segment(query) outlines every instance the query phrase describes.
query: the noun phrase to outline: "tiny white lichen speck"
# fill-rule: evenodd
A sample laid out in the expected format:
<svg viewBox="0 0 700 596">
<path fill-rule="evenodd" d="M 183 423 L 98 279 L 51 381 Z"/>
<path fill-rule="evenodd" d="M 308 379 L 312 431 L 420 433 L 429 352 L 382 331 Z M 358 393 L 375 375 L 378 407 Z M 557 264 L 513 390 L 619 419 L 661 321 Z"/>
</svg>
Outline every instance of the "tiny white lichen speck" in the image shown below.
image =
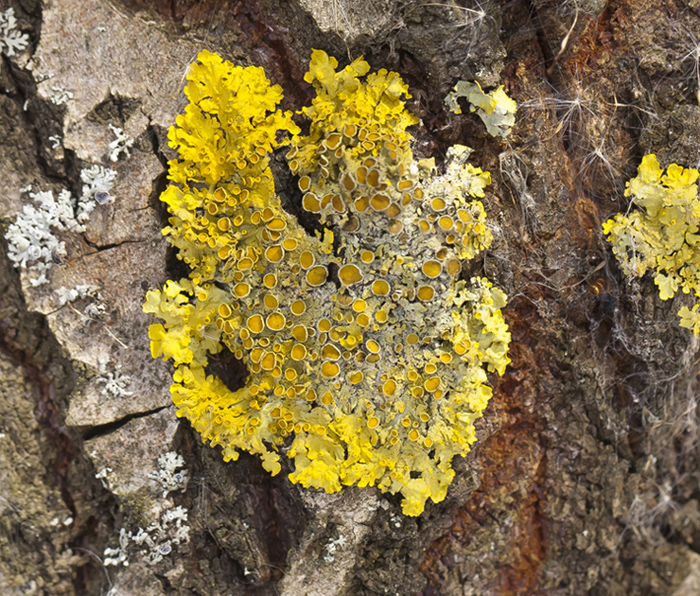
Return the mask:
<svg viewBox="0 0 700 596">
<path fill-rule="evenodd" d="M 74 94 L 70 91 L 66 90 L 63 86 L 55 85 L 50 88 L 54 92 L 49 99 L 53 104 L 58 105 L 62 105 L 66 103 L 70 100 L 74 98 Z"/>
<path fill-rule="evenodd" d="M 69 289 L 62 286 L 56 289 L 56 293 L 59 305 L 61 306 L 78 300 L 95 297 L 98 290 L 97 287 L 86 284 L 81 284 Z"/>
<path fill-rule="evenodd" d="M 98 204 L 103 205 L 113 201 L 110 192 L 117 174 L 116 170 L 95 164 L 89 168 L 81 169 L 81 180 L 83 181 L 82 194 L 80 200 L 80 211 L 78 215 L 78 220 L 85 223 Z"/>
<path fill-rule="evenodd" d="M 134 393 L 126 388 L 132 383 L 131 376 L 122 373 L 120 364 L 108 369 L 109 359 L 98 358 L 98 370 L 99 376 L 96 382 L 104 385 L 102 394 L 113 398 L 129 397 Z"/>
<path fill-rule="evenodd" d="M 163 487 L 163 499 L 171 492 L 186 490 L 188 479 L 188 469 L 183 469 L 185 466 L 185 460 L 181 455 L 173 451 L 169 451 L 159 457 L 158 462 L 161 469 L 153 471 L 149 474 L 149 478 L 157 480 Z"/>
<path fill-rule="evenodd" d="M 324 560 L 326 563 L 330 563 L 334 562 L 335 558 L 335 554 L 339 547 L 341 547 L 347 543 L 347 540 L 345 536 L 341 534 L 337 538 L 332 540 L 325 546 L 326 554 L 324 556 Z"/>
<path fill-rule="evenodd" d="M 109 124 L 108 126 L 116 138 L 108 144 L 107 155 L 109 160 L 116 163 L 123 152 L 127 158 L 130 157 L 130 150 L 135 140 L 127 136 L 121 128 Z"/>
</svg>

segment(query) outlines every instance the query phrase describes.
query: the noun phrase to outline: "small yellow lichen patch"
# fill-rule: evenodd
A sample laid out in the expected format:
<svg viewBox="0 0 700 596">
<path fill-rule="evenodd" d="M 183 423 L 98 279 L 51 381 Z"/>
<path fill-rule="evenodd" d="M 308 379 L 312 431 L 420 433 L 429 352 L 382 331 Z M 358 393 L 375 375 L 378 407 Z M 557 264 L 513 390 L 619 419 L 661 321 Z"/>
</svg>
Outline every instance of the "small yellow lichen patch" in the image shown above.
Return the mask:
<svg viewBox="0 0 700 596">
<path fill-rule="evenodd" d="M 477 113 L 486 126 L 489 134 L 493 136 L 507 136 L 515 122 L 515 115 L 517 108 L 517 103 L 505 93 L 503 85 L 488 94 L 484 92 L 478 82 L 459 81 L 444 100 L 448 107 L 454 114 L 461 114 L 462 112 L 457 99 L 464 96 L 470 104 L 470 110 Z"/>
<path fill-rule="evenodd" d="M 655 272 L 654 278 L 661 300 L 673 298 L 679 289 L 700 299 L 700 201 L 698 197 L 698 171 L 694 169 L 685 169 L 676 164 L 671 164 L 664 173 L 655 155 L 651 154 L 644 157 L 638 169 L 638 175 L 627 183 L 625 196 L 633 196 L 633 203 L 641 208 L 633 210 L 628 215 L 618 214 L 603 224 L 603 231 L 613 246 L 613 251 L 626 275 L 641 277 L 650 269 Z M 683 306 L 678 313 L 681 318 L 680 326 L 693 330 L 696 336 L 700 331 L 700 301 L 691 308 Z"/>
<path fill-rule="evenodd" d="M 415 165 L 406 128 L 418 121 L 403 106 L 407 88 L 398 75 L 384 70 L 369 74 L 369 65 L 360 58 L 336 73 L 337 61 L 315 50 L 305 79 L 315 86 L 317 96 L 301 113 L 311 121 L 308 136 L 301 136 L 289 113 L 276 110 L 282 91 L 269 83 L 260 69 L 236 67 L 204 51 L 190 70 L 186 90 L 190 103 L 168 135 L 180 158 L 170 163 L 170 185 L 161 197 L 172 215 L 165 233 L 191 271 L 189 279 L 167 282 L 162 291 L 149 292 L 143 309 L 164 320 L 149 329 L 153 357 L 172 358 L 176 367 L 171 390 L 179 415 L 187 417 L 203 439 L 222 447 L 225 461 L 238 458 L 239 449 L 261 455 L 264 468 L 274 474 L 282 470 L 277 451 L 284 447 L 294 466 L 290 481 L 333 492 L 345 485 L 373 486 L 385 492 L 402 493 L 404 514 L 420 515 L 428 498 L 440 502 L 454 476 L 452 457 L 466 454 L 475 440 L 474 425 L 491 396 L 485 370 L 504 373 L 510 336 L 500 310 L 507 299 L 485 279 L 458 280 L 464 263 L 492 242 L 480 198 L 491 177 L 467 163 L 468 148 L 451 147 L 442 175 Z M 327 227 L 322 238 L 310 236 L 281 208 L 266 157 L 289 132 L 288 164 L 303 194 L 301 205 Z M 226 348 L 244 361 L 249 373 L 245 386 L 233 392 L 206 370 L 208 356 Z"/>
</svg>

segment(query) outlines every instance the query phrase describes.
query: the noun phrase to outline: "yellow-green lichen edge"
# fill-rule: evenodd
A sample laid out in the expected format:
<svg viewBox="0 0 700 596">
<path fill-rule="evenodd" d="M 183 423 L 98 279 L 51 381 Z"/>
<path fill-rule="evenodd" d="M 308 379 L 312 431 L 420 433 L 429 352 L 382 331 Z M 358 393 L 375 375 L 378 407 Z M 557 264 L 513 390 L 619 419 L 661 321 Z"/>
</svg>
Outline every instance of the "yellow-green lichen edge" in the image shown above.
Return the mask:
<svg viewBox="0 0 700 596">
<path fill-rule="evenodd" d="M 664 300 L 674 297 L 679 288 L 686 294 L 692 293 L 700 299 L 700 202 L 698 198 L 698 171 L 672 163 L 664 173 L 655 155 L 651 154 L 643 158 L 636 177 L 627 182 L 625 196 L 633 196 L 633 203 L 642 209 L 633 209 L 628 215 L 618 214 L 603 224 L 603 231 L 608 237 L 621 268 L 626 275 L 640 277 L 650 270 L 655 271 L 654 280 L 659 289 L 660 298 Z M 693 329 L 695 336 L 700 332 L 700 303 L 696 303 L 691 309 L 684 305 L 678 313 L 681 327 Z"/>
<path fill-rule="evenodd" d="M 458 81 L 454 88 L 445 98 L 445 102 L 449 110 L 457 115 L 462 113 L 458 98 L 465 97 L 470 104 L 470 110 L 477 113 L 487 127 L 487 132 L 493 136 L 506 137 L 515 123 L 515 116 L 517 108 L 516 102 L 506 94 L 503 85 L 489 93 L 485 93 L 478 82 Z"/>
<path fill-rule="evenodd" d="M 180 158 L 170 162 L 170 185 L 161 197 L 170 210 L 169 226 L 163 231 L 192 271 L 188 279 L 166 282 L 164 289 L 148 292 L 144 309 L 164 320 L 149 329 L 153 357 L 172 358 L 176 367 L 171 393 L 178 410 L 212 446 L 221 445 L 225 461 L 237 459 L 239 450 L 261 455 L 263 467 L 274 475 L 280 471 L 280 452 L 295 462 L 290 481 L 336 493 L 343 485 L 376 486 L 382 491 L 402 494 L 405 515 L 420 515 L 427 499 L 442 501 L 453 478 L 452 457 L 466 454 L 475 440 L 474 425 L 491 396 L 486 370 L 504 373 L 510 336 L 501 312 L 507 297 L 484 278 L 459 280 L 463 263 L 491 244 L 481 198 L 490 175 L 465 163 L 469 149 L 453 147 L 443 176 L 413 161 L 407 128 L 418 120 L 403 107 L 407 88 L 398 75 L 384 70 L 368 75 L 369 65 L 360 58 L 338 73 L 336 60 L 314 50 L 306 81 L 313 84 L 318 96 L 301 113 L 311 121 L 309 136 L 301 136 L 289 113 L 277 111 L 282 89 L 271 85 L 260 68 L 239 68 L 206 51 L 191 68 L 185 90 L 190 103 L 168 135 Z M 326 233 L 312 237 L 279 204 L 267 158 L 286 133 L 288 165 L 299 181 L 304 209 L 318 215 Z M 245 363 L 249 373 L 245 387 L 233 392 L 205 369 L 209 357 L 225 348 Z"/>
</svg>

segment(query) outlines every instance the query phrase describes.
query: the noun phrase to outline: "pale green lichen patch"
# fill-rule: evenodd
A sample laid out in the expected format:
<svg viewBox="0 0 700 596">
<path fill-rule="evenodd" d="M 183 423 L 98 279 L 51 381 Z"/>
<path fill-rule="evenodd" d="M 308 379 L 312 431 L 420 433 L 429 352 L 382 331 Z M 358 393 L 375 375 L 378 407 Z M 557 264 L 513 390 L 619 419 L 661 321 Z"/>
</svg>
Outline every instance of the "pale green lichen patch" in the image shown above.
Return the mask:
<svg viewBox="0 0 700 596">
<path fill-rule="evenodd" d="M 188 280 L 168 281 L 162 291 L 149 292 L 144 308 L 165 321 L 151 326 L 152 355 L 173 359 L 177 368 L 171 390 L 179 415 L 187 417 L 204 439 L 222 447 L 225 460 L 236 459 L 240 449 L 261 455 L 264 468 L 274 474 L 280 472 L 279 453 L 285 453 L 294 463 L 291 481 L 335 493 L 345 485 L 376 486 L 382 491 L 402 494 L 404 514 L 420 515 L 427 499 L 442 501 L 453 478 L 452 457 L 466 454 L 475 439 L 473 421 L 480 417 L 491 395 L 486 370 L 504 373 L 510 336 L 501 313 L 507 297 L 483 278 L 460 279 L 463 263 L 491 244 L 481 198 L 490 175 L 464 162 L 470 151 L 462 147 L 451 148 L 444 174 L 437 176 L 414 163 L 407 127 L 417 122 L 403 104 L 408 90 L 398 75 L 384 70 L 369 75 L 369 65 L 360 58 L 338 73 L 335 59 L 315 50 L 305 79 L 314 85 L 318 96 L 301 113 L 311 121 L 309 134 L 303 137 L 289 115 L 275 110 L 282 91 L 270 85 L 260 69 L 235 67 L 204 51 L 190 72 L 186 91 L 191 102 L 168 136 L 181 158 L 170 163 L 171 184 L 162 196 L 172 215 L 166 233 L 192 271 Z M 278 145 L 278 132 L 292 133 L 287 159 L 302 192 L 302 208 L 317 215 L 326 229 L 323 237 L 311 237 L 280 206 L 268 165 L 268 153 Z M 230 391 L 219 378 L 205 373 L 208 356 L 225 347 L 244 362 L 250 374 L 243 389 Z"/>
<path fill-rule="evenodd" d="M 458 101 L 459 98 L 466 98 L 470 105 L 470 110 L 477 113 L 487 127 L 487 131 L 490 135 L 504 137 L 508 135 L 515 122 L 515 116 L 517 105 L 515 101 L 506 94 L 502 85 L 490 93 L 485 93 L 478 82 L 458 81 L 454 88 L 445 98 L 445 102 L 450 110 L 456 114 L 462 114 Z"/>
<path fill-rule="evenodd" d="M 698 171 L 671 164 L 664 173 L 655 155 L 651 154 L 644 157 L 638 169 L 638 175 L 627 183 L 625 196 L 633 196 L 633 203 L 640 208 L 631 211 L 628 215 L 618 214 L 603 224 L 603 232 L 607 235 L 622 269 L 626 275 L 640 277 L 650 270 L 654 270 L 654 280 L 659 289 L 660 298 L 664 300 L 674 297 L 679 289 L 700 299 L 700 202 L 698 198 Z M 680 326 L 693 330 L 696 336 L 700 331 L 700 302 L 691 307 L 683 306 L 678 313 L 681 318 Z"/>
</svg>

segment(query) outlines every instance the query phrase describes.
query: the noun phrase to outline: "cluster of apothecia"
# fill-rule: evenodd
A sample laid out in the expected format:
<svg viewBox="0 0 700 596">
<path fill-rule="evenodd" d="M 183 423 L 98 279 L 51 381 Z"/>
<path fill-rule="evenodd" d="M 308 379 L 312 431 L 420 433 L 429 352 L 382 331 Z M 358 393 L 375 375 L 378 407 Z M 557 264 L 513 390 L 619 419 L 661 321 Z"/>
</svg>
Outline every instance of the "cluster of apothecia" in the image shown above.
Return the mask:
<svg viewBox="0 0 700 596">
<path fill-rule="evenodd" d="M 469 149 L 452 147 L 443 173 L 438 175 L 430 161 L 414 162 L 407 128 L 417 121 L 403 106 L 407 88 L 395 72 L 368 73 L 369 65 L 360 58 L 338 72 L 336 60 L 314 50 L 306 81 L 313 84 L 318 96 L 300 113 L 311 121 L 308 136 L 301 136 L 291 114 L 276 110 L 282 89 L 270 85 L 261 69 L 237 67 L 206 51 L 190 69 L 186 91 L 190 103 L 168 135 L 180 158 L 170 163 L 170 185 L 161 197 L 172 215 L 164 232 L 192 271 L 188 279 L 167 282 L 162 291 L 148 292 L 145 308 L 165 321 L 150 327 L 153 357 L 173 358 L 176 368 L 171 392 L 179 414 L 188 418 L 204 440 L 222 446 L 225 460 L 237 459 L 239 449 L 260 455 L 266 470 L 279 473 L 281 452 L 294 461 L 291 481 L 333 492 L 345 485 L 376 486 L 382 491 L 403 494 L 403 513 L 419 516 L 427 499 L 442 500 L 453 477 L 452 457 L 466 454 L 475 439 L 473 421 L 481 415 L 491 395 L 486 370 L 504 373 L 510 336 L 500 310 L 507 298 L 484 278 L 460 279 L 463 264 L 492 242 L 481 202 L 490 175 L 466 163 Z M 312 237 L 280 205 L 268 165 L 268 154 L 280 144 L 281 131 L 287 134 L 287 160 L 302 192 L 302 208 L 318 217 L 326 232 Z M 249 374 L 245 387 L 231 392 L 220 379 L 205 372 L 209 356 L 225 348 L 245 363 Z"/>
</svg>

